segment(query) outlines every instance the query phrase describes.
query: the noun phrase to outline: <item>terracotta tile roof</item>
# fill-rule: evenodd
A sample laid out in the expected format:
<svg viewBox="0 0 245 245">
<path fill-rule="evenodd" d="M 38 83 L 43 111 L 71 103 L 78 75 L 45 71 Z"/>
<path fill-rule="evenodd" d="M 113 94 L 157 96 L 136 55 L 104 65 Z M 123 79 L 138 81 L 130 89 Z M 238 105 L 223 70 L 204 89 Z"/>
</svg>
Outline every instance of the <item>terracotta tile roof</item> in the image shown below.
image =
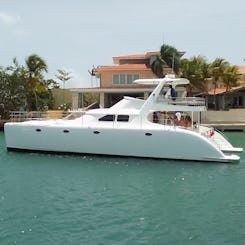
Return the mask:
<svg viewBox="0 0 245 245">
<path fill-rule="evenodd" d="M 100 73 L 101 71 L 118 70 L 137 70 L 152 69 L 145 64 L 124 64 L 124 65 L 108 66 L 100 66 L 97 68 L 97 72 Z"/>
<path fill-rule="evenodd" d="M 146 54 L 135 54 L 133 55 L 118 56 L 112 58 L 114 59 L 145 59 L 147 57 Z"/>
<path fill-rule="evenodd" d="M 214 95 L 215 93 L 215 95 L 224 93 L 226 90 L 226 88 L 215 88 L 217 89 L 213 89 L 208 91 L 208 95 Z"/>
<path fill-rule="evenodd" d="M 119 64 L 120 62 L 120 60 L 137 60 L 148 59 L 152 56 L 161 54 L 160 53 L 159 51 L 154 51 L 152 52 L 148 52 L 145 54 L 139 54 L 129 55 L 121 56 L 113 57 L 113 60 L 114 64 Z"/>
<path fill-rule="evenodd" d="M 226 88 L 215 88 L 217 89 L 213 89 L 208 91 L 208 95 L 214 95 L 214 94 L 216 95 L 221 94 L 226 92 Z M 237 90 L 239 90 L 243 88 L 245 88 L 245 86 L 239 86 L 235 87 L 232 87 L 230 91 L 228 92 L 233 92 Z"/>
<path fill-rule="evenodd" d="M 114 64 L 119 64 L 121 60 L 140 60 L 149 59 L 153 56 L 160 55 L 160 51 L 150 51 L 152 52 L 148 52 L 144 54 L 137 54 L 131 55 L 119 56 L 113 57 L 113 60 Z M 180 56 L 180 57 L 184 55 L 186 53 L 183 51 L 178 51 L 178 52 Z"/>
</svg>

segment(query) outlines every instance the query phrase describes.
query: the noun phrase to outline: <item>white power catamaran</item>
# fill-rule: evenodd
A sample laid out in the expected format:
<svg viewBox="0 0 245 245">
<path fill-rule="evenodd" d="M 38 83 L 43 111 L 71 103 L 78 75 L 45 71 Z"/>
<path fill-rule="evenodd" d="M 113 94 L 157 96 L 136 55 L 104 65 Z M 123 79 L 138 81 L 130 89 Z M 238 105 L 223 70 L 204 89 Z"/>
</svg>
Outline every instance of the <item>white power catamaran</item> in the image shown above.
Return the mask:
<svg viewBox="0 0 245 245">
<path fill-rule="evenodd" d="M 186 97 L 186 92 L 185 85 L 189 83 L 187 79 L 170 76 L 160 79 L 139 79 L 134 82 L 138 84 L 156 84 L 155 89 L 147 99 L 134 98 L 125 96 L 122 100 L 109 108 L 92 109 L 84 112 L 79 117 L 75 118 L 72 114 L 66 118 L 62 119 L 42 120 L 34 120 L 22 122 L 10 122 L 5 124 L 4 131 L 6 142 L 7 150 L 20 150 L 54 152 L 95 154 L 142 157 L 217 162 L 234 162 L 241 158 L 233 152 L 242 152 L 244 148 L 239 148 L 233 147 L 229 141 L 219 132 L 210 127 L 205 126 L 200 124 L 200 113 L 206 110 L 205 99 L 196 97 Z M 168 98 L 167 86 L 170 85 L 177 90 L 177 99 Z"/>
</svg>

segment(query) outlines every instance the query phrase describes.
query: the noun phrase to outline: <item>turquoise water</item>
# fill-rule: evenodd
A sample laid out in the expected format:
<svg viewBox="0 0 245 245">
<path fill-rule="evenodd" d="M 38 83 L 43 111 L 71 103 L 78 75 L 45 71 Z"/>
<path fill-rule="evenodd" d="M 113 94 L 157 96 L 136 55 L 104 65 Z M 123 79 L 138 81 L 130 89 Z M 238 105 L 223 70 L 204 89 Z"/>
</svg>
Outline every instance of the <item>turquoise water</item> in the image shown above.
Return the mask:
<svg viewBox="0 0 245 245">
<path fill-rule="evenodd" d="M 11 244 L 37 245 L 42 244 L 60 245 L 81 244 L 107 244 L 131 245 L 144 244 L 200 244 L 214 245 L 225 244 L 245 244 L 245 153 L 241 153 L 241 161 L 237 164 L 187 162 L 129 158 L 46 154 L 7 152 L 5 148 L 4 134 L 0 132 L 0 244 L 6 245 Z M 226 133 L 235 146 L 245 147 L 245 133 Z"/>
</svg>

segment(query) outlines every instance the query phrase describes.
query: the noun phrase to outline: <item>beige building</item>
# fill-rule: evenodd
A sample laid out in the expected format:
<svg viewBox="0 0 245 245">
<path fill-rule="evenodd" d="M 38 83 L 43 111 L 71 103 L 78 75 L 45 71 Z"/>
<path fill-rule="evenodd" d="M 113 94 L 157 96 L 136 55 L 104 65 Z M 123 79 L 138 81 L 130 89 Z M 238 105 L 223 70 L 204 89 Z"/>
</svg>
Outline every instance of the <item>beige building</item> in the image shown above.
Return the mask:
<svg viewBox="0 0 245 245">
<path fill-rule="evenodd" d="M 99 87 L 71 89 L 72 93 L 72 101 L 73 109 L 81 108 L 84 106 L 83 101 L 83 94 L 88 93 L 99 93 L 99 103 L 101 107 L 108 107 L 116 103 L 126 95 L 136 97 L 147 97 L 149 93 L 153 91 L 154 87 L 150 86 L 135 84 L 133 82 L 134 80 L 142 78 L 154 78 L 156 77 L 153 73 L 150 66 L 151 60 L 161 53 L 159 52 L 149 52 L 145 54 L 113 57 L 114 65 L 110 66 L 100 66 L 95 69 L 93 75 L 99 79 Z M 170 73 L 171 69 L 167 68 Z"/>
</svg>

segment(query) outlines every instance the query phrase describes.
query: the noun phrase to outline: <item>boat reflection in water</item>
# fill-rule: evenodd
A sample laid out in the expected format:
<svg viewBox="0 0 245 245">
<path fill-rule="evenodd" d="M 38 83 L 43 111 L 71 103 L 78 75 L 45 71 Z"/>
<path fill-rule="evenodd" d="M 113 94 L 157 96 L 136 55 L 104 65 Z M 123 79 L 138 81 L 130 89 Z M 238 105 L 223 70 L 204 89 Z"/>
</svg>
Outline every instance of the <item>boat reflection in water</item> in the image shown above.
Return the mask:
<svg viewBox="0 0 245 245">
<path fill-rule="evenodd" d="M 10 122 L 5 124 L 5 135 L 7 148 L 10 150 L 23 150 L 57 152 L 98 154 L 155 158 L 188 160 L 205 161 L 228 162 L 238 161 L 241 157 L 231 152 L 240 152 L 244 149 L 233 147 L 223 135 L 212 128 L 200 124 L 200 112 L 206 111 L 205 101 L 203 98 L 191 97 L 186 97 L 186 92 L 185 85 L 189 83 L 188 79 L 174 77 L 169 75 L 162 79 L 139 79 L 134 82 L 138 84 L 156 84 L 155 89 L 146 100 L 135 98 L 125 96 L 121 101 L 109 108 L 97 109 L 92 109 L 84 112 L 78 117 L 61 119 L 28 121 L 24 122 Z M 167 90 L 169 85 L 178 90 L 176 99 L 169 98 Z"/>
</svg>

